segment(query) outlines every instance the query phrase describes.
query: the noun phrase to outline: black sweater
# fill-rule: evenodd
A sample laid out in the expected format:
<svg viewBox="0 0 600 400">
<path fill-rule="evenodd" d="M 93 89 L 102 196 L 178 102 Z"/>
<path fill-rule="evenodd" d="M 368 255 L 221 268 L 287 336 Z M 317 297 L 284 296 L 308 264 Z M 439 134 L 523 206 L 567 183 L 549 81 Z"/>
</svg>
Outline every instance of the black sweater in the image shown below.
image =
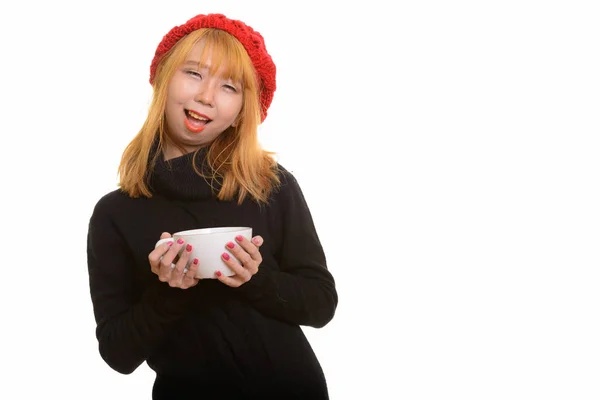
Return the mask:
<svg viewBox="0 0 600 400">
<path fill-rule="evenodd" d="M 308 208 L 298 183 L 288 171 L 279 165 L 281 187 L 273 193 L 268 204 L 261 206 L 249 199 L 238 205 L 236 201 L 219 201 L 213 194 L 209 184 L 192 170 L 192 153 L 165 162 L 159 160 L 151 175 L 152 198 L 131 198 L 118 189 L 100 198 L 90 219 L 87 248 L 90 289 L 97 326 L 96 332 L 100 354 L 110 367 L 121 373 L 130 374 L 144 361 L 158 374 L 154 389 L 155 398 L 159 398 L 161 391 L 172 397 L 174 390 L 190 390 L 189 394 L 208 393 L 214 386 L 219 394 L 226 388 L 238 396 L 275 395 L 281 398 L 327 398 L 326 384 L 320 365 L 299 325 L 322 327 L 332 319 L 338 302 L 334 280 L 326 266 L 326 260 Z M 201 280 L 195 287 L 185 290 L 170 287 L 151 272 L 148 257 L 161 233 L 217 226 L 248 226 L 253 228 L 253 236 L 260 235 L 265 239 L 260 251 L 263 259 L 258 272 L 250 281 L 238 288 L 231 288 L 214 279 Z M 200 166 L 204 152 L 200 151 L 197 161 Z"/>
</svg>

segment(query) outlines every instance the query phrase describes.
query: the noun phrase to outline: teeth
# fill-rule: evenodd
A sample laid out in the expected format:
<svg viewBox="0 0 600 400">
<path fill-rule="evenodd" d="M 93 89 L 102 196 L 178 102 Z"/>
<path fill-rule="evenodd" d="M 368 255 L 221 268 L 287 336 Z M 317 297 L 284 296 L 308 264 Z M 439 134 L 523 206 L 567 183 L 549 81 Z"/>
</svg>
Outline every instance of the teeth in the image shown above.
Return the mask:
<svg viewBox="0 0 600 400">
<path fill-rule="evenodd" d="M 208 119 L 203 117 L 202 117 L 194 112 L 190 110 L 188 110 L 189 115 L 194 118 L 203 121 L 208 121 Z"/>
</svg>

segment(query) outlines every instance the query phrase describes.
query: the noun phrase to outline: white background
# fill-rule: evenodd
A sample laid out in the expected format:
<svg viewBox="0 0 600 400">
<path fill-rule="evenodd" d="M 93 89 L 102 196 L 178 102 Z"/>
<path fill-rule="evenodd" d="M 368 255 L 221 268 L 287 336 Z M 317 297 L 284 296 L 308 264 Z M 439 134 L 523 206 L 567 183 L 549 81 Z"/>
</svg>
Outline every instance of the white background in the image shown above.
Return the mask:
<svg viewBox="0 0 600 400">
<path fill-rule="evenodd" d="M 145 364 L 128 377 L 111 370 L 99 357 L 87 278 L 86 249 L 87 222 L 98 198 L 116 188 L 116 171 L 123 149 L 142 125 L 150 99 L 149 66 L 157 44 L 168 30 L 199 13 L 220 12 L 246 22 L 262 33 L 278 68 L 278 89 L 260 134 L 264 147 L 278 152 L 280 162 L 295 173 L 309 203 L 338 286 L 340 304 L 334 320 L 324 328 L 305 330 L 324 368 L 332 399 L 600 399 L 599 247 L 600 231 L 599 147 L 600 65 L 600 15 L 593 1 L 521 1 L 216 2 L 4 2 L 0 9 L 2 152 L 2 207 L 3 279 L 1 292 L 0 398 L 149 399 L 154 375 Z"/>
</svg>

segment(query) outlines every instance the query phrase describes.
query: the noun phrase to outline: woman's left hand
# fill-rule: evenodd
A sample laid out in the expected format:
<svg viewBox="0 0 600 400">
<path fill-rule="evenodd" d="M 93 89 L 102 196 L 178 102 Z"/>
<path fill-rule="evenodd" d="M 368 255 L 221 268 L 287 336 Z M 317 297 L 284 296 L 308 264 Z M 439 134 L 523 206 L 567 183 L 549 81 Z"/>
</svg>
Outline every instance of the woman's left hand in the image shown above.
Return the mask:
<svg viewBox="0 0 600 400">
<path fill-rule="evenodd" d="M 263 244 L 263 240 L 261 236 L 255 236 L 250 240 L 240 235 L 235 237 L 235 242 L 228 242 L 226 245 L 227 250 L 233 254 L 235 258 L 231 257 L 225 251 L 221 256 L 223 260 L 235 275 L 229 277 L 222 274 L 218 270 L 215 274 L 216 278 L 228 286 L 233 287 L 238 287 L 249 281 L 257 272 L 262 261 L 262 257 L 259 251 L 259 247 Z"/>
</svg>

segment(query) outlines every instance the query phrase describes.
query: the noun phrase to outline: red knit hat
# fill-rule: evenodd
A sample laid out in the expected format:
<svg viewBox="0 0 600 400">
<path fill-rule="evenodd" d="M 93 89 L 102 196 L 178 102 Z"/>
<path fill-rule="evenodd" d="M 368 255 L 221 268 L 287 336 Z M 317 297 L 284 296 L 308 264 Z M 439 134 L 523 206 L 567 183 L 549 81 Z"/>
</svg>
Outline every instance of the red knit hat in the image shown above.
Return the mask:
<svg viewBox="0 0 600 400">
<path fill-rule="evenodd" d="M 150 83 L 153 83 L 157 67 L 163 55 L 173 47 L 181 38 L 194 31 L 201 28 L 214 28 L 223 30 L 236 37 L 246 50 L 252 62 L 260 80 L 260 97 L 262 116 L 262 122 L 266 118 L 268 109 L 272 101 L 276 86 L 276 67 L 271 57 L 267 52 L 263 38 L 259 32 L 255 31 L 241 21 L 229 19 L 221 14 L 210 14 L 204 15 L 200 14 L 192 18 L 182 25 L 172 28 L 163 38 L 158 46 L 151 64 L 150 71 Z"/>
</svg>

